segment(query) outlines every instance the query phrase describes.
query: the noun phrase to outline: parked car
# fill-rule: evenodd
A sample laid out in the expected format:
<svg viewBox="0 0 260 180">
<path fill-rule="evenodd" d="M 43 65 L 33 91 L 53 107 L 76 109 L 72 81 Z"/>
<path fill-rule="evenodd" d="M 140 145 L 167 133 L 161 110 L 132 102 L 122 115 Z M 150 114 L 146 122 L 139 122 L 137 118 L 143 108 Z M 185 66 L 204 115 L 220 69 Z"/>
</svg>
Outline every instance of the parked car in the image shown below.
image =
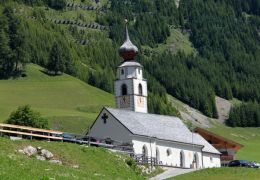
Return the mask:
<svg viewBox="0 0 260 180">
<path fill-rule="evenodd" d="M 230 161 L 228 165 L 230 167 L 253 167 L 253 164 L 251 162 L 244 160 L 232 160 L 234 161 Z"/>
</svg>

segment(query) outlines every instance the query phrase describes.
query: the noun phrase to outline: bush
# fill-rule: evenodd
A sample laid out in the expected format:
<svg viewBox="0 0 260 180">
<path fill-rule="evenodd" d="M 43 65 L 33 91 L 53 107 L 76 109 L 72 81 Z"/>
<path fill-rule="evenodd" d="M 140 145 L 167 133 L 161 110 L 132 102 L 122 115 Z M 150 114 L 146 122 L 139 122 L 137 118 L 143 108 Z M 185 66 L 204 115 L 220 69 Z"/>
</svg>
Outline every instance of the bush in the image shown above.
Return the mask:
<svg viewBox="0 0 260 180">
<path fill-rule="evenodd" d="M 54 9 L 59 10 L 60 10 L 66 7 L 66 0 L 49 0 L 48 3 L 49 6 Z"/>
<path fill-rule="evenodd" d="M 12 112 L 8 120 L 7 121 L 8 124 L 13 124 L 17 125 L 28 126 L 38 128 L 42 128 L 47 129 L 49 128 L 47 120 L 41 117 L 40 113 L 38 112 L 33 111 L 29 105 L 25 105 L 25 106 L 18 107 L 18 108 L 16 111 Z"/>
<path fill-rule="evenodd" d="M 126 159 L 125 160 L 126 164 L 133 170 L 138 174 L 142 173 L 141 172 L 140 168 L 138 167 L 136 162 L 135 162 L 133 158 L 129 157 Z"/>
</svg>

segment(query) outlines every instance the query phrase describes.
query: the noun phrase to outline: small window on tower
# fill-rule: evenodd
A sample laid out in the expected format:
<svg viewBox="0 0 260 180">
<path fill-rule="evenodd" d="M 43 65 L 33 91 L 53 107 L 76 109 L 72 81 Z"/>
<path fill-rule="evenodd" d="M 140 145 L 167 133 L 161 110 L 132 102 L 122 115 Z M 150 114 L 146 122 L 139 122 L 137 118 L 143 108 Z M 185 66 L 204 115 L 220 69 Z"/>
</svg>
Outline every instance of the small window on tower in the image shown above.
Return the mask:
<svg viewBox="0 0 260 180">
<path fill-rule="evenodd" d="M 140 83 L 138 87 L 139 95 L 143 95 L 143 91 L 142 86 Z"/>
<path fill-rule="evenodd" d="M 142 73 L 141 72 L 141 69 L 139 67 L 138 69 L 138 74 Z"/>
<path fill-rule="evenodd" d="M 126 84 L 123 84 L 121 88 L 121 91 L 122 95 L 127 95 L 127 88 Z"/>
<path fill-rule="evenodd" d="M 121 75 L 124 75 L 124 69 L 121 69 Z"/>
</svg>

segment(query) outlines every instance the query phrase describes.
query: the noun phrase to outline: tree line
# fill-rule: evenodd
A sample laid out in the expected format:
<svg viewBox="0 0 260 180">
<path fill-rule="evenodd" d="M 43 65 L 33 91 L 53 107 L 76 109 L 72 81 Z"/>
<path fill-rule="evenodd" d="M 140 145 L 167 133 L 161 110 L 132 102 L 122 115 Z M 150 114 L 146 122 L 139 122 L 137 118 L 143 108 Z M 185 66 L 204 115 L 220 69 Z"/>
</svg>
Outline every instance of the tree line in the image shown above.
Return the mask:
<svg viewBox="0 0 260 180">
<path fill-rule="evenodd" d="M 250 103 L 242 103 L 241 105 L 233 107 L 230 112 L 229 118 L 226 122 L 227 125 L 233 127 L 260 127 L 260 105 L 256 103 L 252 102 L 248 102 Z"/>
<path fill-rule="evenodd" d="M 23 67 L 27 61 L 27 59 L 25 51 L 25 39 L 23 30 L 21 26 L 21 22 L 19 18 L 14 15 L 13 10 L 12 8 L 8 7 L 9 8 L 5 8 L 3 12 L 0 16 L 0 71 L 0 78 L 7 78 L 11 76 L 18 76 L 22 73 Z"/>
</svg>

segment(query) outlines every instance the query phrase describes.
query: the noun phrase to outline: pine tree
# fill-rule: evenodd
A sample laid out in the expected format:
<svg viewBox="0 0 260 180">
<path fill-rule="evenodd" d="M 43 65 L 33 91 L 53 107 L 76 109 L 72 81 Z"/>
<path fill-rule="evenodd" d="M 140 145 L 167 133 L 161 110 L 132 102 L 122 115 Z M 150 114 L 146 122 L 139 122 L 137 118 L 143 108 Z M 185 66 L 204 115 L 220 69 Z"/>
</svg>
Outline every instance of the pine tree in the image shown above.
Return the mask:
<svg viewBox="0 0 260 180">
<path fill-rule="evenodd" d="M 13 67 L 13 63 L 11 57 L 11 50 L 9 46 L 9 41 L 8 37 L 5 32 L 4 29 L 0 29 L 0 62 L 0 78 L 6 78 L 12 73 Z"/>
<path fill-rule="evenodd" d="M 65 63 L 63 58 L 63 54 L 62 50 L 57 42 L 55 41 L 51 49 L 51 51 L 49 55 L 49 59 L 48 63 L 47 68 L 49 71 L 54 72 L 55 76 L 56 75 L 60 72 L 63 73 L 65 70 Z"/>
</svg>

